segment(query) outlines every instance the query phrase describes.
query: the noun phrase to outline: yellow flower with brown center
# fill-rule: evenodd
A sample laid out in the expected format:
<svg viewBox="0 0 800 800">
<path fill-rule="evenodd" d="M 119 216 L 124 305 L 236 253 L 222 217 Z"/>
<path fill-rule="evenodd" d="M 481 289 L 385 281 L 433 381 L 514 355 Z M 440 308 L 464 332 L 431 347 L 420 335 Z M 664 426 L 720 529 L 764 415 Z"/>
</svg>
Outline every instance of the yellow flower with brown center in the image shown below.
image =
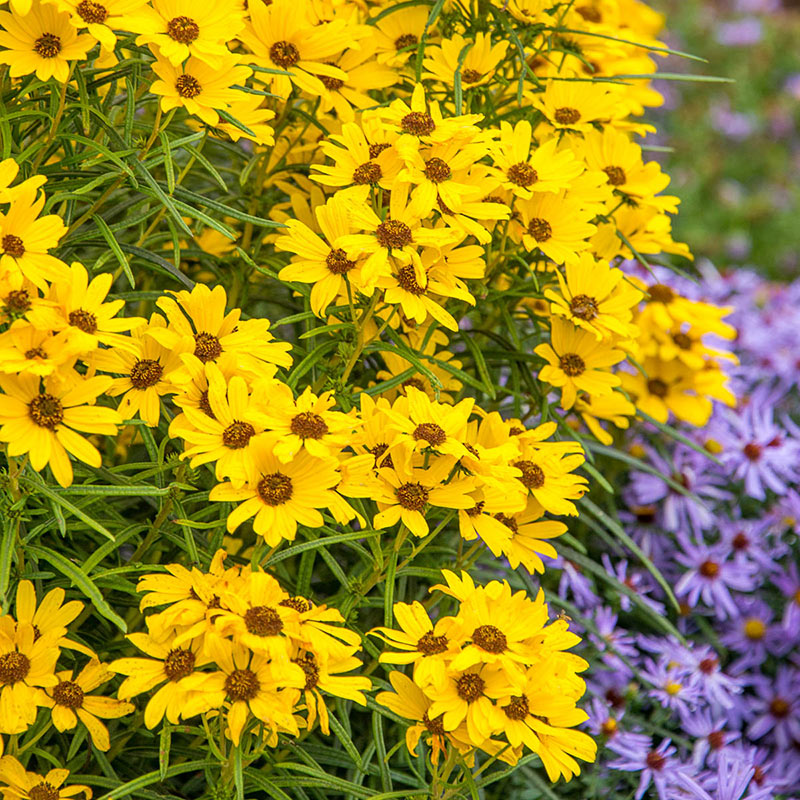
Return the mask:
<svg viewBox="0 0 800 800">
<path fill-rule="evenodd" d="M 478 32 L 470 41 L 458 33 L 442 40 L 441 45 L 427 48 L 423 66 L 428 71 L 422 77 L 435 79 L 450 86 L 454 86 L 456 73 L 460 73 L 462 89 L 466 90 L 485 85 L 493 78 L 496 70 L 505 56 L 509 43 L 503 39 L 492 45 L 490 33 Z"/>
<path fill-rule="evenodd" d="M 72 331 L 66 330 L 54 335 L 51 330 L 40 330 L 24 320 L 16 320 L 9 329 L 0 335 L 0 372 L 11 374 L 19 374 L 26 373 L 44 377 L 67 365 L 71 367 L 85 350 L 75 339 Z"/>
<path fill-rule="evenodd" d="M 114 30 L 128 30 L 131 17 L 135 17 L 146 5 L 146 0 L 59 0 L 59 4 L 62 10 L 69 11 L 72 24 L 79 30 L 84 29 L 102 45 L 104 51 L 113 53 L 117 40 Z"/>
<path fill-rule="evenodd" d="M 111 378 L 103 377 L 84 378 L 75 373 L 72 380 L 48 378 L 41 382 L 38 376 L 29 375 L 11 376 L 0 376 L 0 388 L 5 393 L 0 395 L 0 441 L 7 442 L 7 453 L 12 456 L 27 454 L 34 469 L 41 472 L 48 463 L 57 482 L 65 487 L 72 483 L 73 471 L 68 454 L 96 468 L 100 468 L 102 464 L 101 456 L 97 449 L 76 431 L 114 436 L 122 419 L 116 410 L 95 405 L 96 399 L 111 385 Z"/>
<path fill-rule="evenodd" d="M 44 775 L 26 771 L 20 762 L 14 756 L 8 755 L 0 758 L 0 783 L 6 784 L 0 788 L 4 797 L 10 800 L 66 800 L 82 794 L 88 800 L 92 797 L 92 790 L 87 786 L 78 784 L 64 785 L 70 770 L 59 768 L 52 769 Z"/>
<path fill-rule="evenodd" d="M 24 15 L 0 10 L 0 63 L 9 65 L 9 75 L 14 78 L 33 73 L 42 81 L 47 81 L 52 77 L 62 83 L 67 81 L 71 62 L 83 59 L 94 43 L 93 37 L 78 33 L 70 21 L 70 15 L 60 11 L 53 5 L 34 0 Z"/>
<path fill-rule="evenodd" d="M 543 113 L 550 125 L 557 130 L 571 130 L 585 132 L 594 130 L 592 123 L 599 121 L 608 121 L 616 116 L 615 99 L 605 84 L 588 81 L 570 81 L 550 80 L 545 82 L 545 91 L 529 95 L 532 105 Z"/>
</svg>

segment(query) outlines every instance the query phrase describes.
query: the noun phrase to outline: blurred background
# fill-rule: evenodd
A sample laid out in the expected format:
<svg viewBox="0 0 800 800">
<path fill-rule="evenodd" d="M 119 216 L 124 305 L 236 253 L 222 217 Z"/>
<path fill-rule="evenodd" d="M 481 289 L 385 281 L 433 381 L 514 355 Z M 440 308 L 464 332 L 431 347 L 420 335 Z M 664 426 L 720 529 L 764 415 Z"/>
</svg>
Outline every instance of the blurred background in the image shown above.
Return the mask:
<svg viewBox="0 0 800 800">
<path fill-rule="evenodd" d="M 736 83 L 697 83 L 673 80 L 657 82 L 667 101 L 654 115 L 659 134 L 648 138 L 646 142 L 675 148 L 659 157 L 673 180 L 670 191 L 683 199 L 674 225 L 675 239 L 688 242 L 696 256 L 708 258 L 720 269 L 741 265 L 753 266 L 771 278 L 790 280 L 800 275 L 800 0 L 654 0 L 653 5 L 667 14 L 669 33 L 665 40 L 670 47 L 705 57 L 708 65 L 672 56 L 659 62 L 659 69 L 666 72 L 706 74 L 732 78 Z"/>
</svg>

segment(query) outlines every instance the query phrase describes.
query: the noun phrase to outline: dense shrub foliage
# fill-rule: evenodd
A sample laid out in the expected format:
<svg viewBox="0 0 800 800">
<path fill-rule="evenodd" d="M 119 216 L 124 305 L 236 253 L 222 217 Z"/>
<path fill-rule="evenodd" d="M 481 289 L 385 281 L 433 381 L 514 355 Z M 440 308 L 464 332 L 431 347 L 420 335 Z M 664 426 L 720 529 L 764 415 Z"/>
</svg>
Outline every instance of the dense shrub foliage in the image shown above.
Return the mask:
<svg viewBox="0 0 800 800">
<path fill-rule="evenodd" d="M 786 658 L 798 623 L 784 508 L 795 473 L 795 428 L 763 409 L 777 400 L 756 371 L 739 370 L 730 313 L 749 299 L 747 284 L 692 284 L 689 247 L 672 239 L 669 178 L 649 155 L 647 109 L 663 102 L 650 83 L 658 60 L 674 52 L 658 39 L 663 19 L 639 0 L 365 3 L 330 0 L 224 0 L 210 7 L 181 0 L 11 0 L 0 16 L 2 87 L 0 186 L 0 435 L 5 457 L 0 574 L 0 791 L 4 799 L 51 800 L 70 796 L 223 798 L 586 797 L 617 790 L 640 796 L 759 798 L 797 783 L 789 754 L 797 742 L 797 668 Z M 781 327 L 767 348 L 776 365 L 795 339 Z M 739 510 L 766 539 L 736 540 Z M 790 369 L 780 371 L 782 394 L 793 385 Z"/>
</svg>

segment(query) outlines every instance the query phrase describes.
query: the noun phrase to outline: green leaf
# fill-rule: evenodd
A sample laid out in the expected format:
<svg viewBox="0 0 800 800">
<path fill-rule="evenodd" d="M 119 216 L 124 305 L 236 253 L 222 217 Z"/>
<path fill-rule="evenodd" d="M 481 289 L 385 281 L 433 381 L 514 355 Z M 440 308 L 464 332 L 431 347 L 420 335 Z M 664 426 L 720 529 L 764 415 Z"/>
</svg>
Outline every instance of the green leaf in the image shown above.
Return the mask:
<svg viewBox="0 0 800 800">
<path fill-rule="evenodd" d="M 94 215 L 92 218 L 104 239 L 105 239 L 127 278 L 130 284 L 131 288 L 135 288 L 135 280 L 129 264 L 120 246 L 106 222 L 98 215 Z"/>
</svg>

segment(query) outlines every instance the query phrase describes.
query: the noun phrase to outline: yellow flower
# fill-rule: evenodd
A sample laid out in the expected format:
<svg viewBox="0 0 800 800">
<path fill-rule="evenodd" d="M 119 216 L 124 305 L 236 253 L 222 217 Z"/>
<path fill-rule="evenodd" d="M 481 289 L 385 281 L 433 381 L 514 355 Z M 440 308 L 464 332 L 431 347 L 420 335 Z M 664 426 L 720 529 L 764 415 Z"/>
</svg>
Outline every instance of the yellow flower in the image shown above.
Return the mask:
<svg viewBox="0 0 800 800">
<path fill-rule="evenodd" d="M 20 193 L 35 192 L 47 181 L 46 176 L 38 175 L 32 177 L 12 187 L 11 185 L 17 176 L 19 171 L 19 165 L 14 158 L 7 158 L 0 162 L 0 203 L 12 203 Z M 22 12 L 16 11 L 14 12 L 19 14 Z"/>
<path fill-rule="evenodd" d="M 240 486 L 229 483 L 218 484 L 211 490 L 210 497 L 212 501 L 240 502 L 227 518 L 227 530 L 232 532 L 247 519 L 255 517 L 253 527 L 256 533 L 262 535 L 270 546 L 276 546 L 282 539 L 294 540 L 298 523 L 308 527 L 320 527 L 324 520 L 318 509 L 336 504 L 336 497 L 332 489 L 339 483 L 339 474 L 334 461 L 315 458 L 304 449 L 288 462 L 281 462 L 273 452 L 277 441 L 275 434 L 263 434 L 253 442 L 253 458 L 247 469 L 246 481 Z"/>
<path fill-rule="evenodd" d="M 95 0 L 58 0 L 57 4 L 61 10 L 69 13 L 72 24 L 78 29 L 87 29 L 89 34 L 101 44 L 104 51 L 113 53 L 117 40 L 114 30 L 129 30 L 129 23 L 132 15 L 137 15 L 146 4 L 146 0 L 103 0 L 99 2 Z"/>
<path fill-rule="evenodd" d="M 244 26 L 244 9 L 240 0 L 225 0 L 215 4 L 200 5 L 190 0 L 153 0 L 152 4 L 127 19 L 124 29 L 139 33 L 136 44 L 154 44 L 161 56 L 177 67 L 191 56 L 197 58 L 213 68 L 219 68 L 229 52 L 227 42 L 237 36 Z"/>
<path fill-rule="evenodd" d="M 31 188 L 17 195 L 6 214 L 0 214 L 0 266 L 4 271 L 19 272 L 41 290 L 47 290 L 47 281 L 59 281 L 64 278 L 67 268 L 63 262 L 49 254 L 48 250 L 54 248 L 67 230 L 61 218 L 53 214 L 39 217 L 45 202 L 44 194 L 40 194 L 37 200 L 35 189 Z M 4 13 L 0 11 L 0 23 Z M 0 30 L 0 44 L 2 44 L 2 34 Z"/>
<path fill-rule="evenodd" d="M 511 535 L 503 547 L 503 553 L 514 570 L 521 564 L 530 573 L 544 573 L 544 566 L 541 557 L 557 558 L 557 551 L 547 540 L 561 535 L 567 531 L 567 526 L 556 520 L 541 520 L 542 510 L 533 498 L 529 498 L 526 508 L 519 512 L 496 512 L 493 517 L 506 527 Z"/>
<path fill-rule="evenodd" d="M 557 194 L 551 193 L 536 193 L 528 200 L 518 203 L 518 208 L 521 213 L 522 228 L 517 235 L 529 251 L 541 250 L 545 255 L 557 263 L 562 264 L 576 259 L 578 253 L 591 247 L 588 239 L 596 232 L 596 227 L 588 221 L 594 216 L 592 211 L 586 210 L 578 200 L 568 198 L 561 192 Z"/>
<path fill-rule="evenodd" d="M 69 775 L 69 770 L 60 768 L 52 769 L 43 776 L 31 772 L 27 772 L 19 761 L 11 755 L 0 758 L 0 782 L 6 785 L 0 787 L 0 791 L 3 795 L 3 800 L 40 800 L 44 798 L 48 800 L 63 800 L 83 794 L 87 800 L 92 797 L 92 791 L 88 786 L 76 784 L 67 786 L 63 785 Z"/>
<path fill-rule="evenodd" d="M 56 663 L 60 652 L 58 647 L 59 633 L 57 629 L 48 635 L 37 638 L 33 625 L 26 623 L 16 624 L 10 615 L 0 616 L 0 707 L 2 711 L 0 718 L 0 733 L 16 734 L 23 732 L 34 723 L 43 694 L 41 687 L 55 685 L 58 681 L 54 673 Z"/>
<path fill-rule="evenodd" d="M 152 327 L 148 333 L 167 349 L 174 349 L 182 339 L 191 343 L 194 357 L 203 363 L 214 362 L 225 372 L 229 364 L 238 372 L 254 379 L 263 376 L 272 377 L 271 365 L 290 367 L 292 360 L 288 353 L 292 345 L 275 341 L 269 332 L 270 322 L 264 319 L 242 320 L 240 308 L 226 313 L 227 294 L 220 284 L 212 290 L 207 286 L 198 283 L 191 292 L 184 290 L 158 300 L 157 305 L 167 316 L 168 324 L 166 328 Z"/>
<path fill-rule="evenodd" d="M 287 463 L 304 450 L 318 459 L 333 459 L 349 444 L 352 432 L 359 422 L 354 416 L 331 410 L 335 402 L 331 392 L 326 392 L 319 396 L 315 395 L 308 386 L 295 401 L 288 386 L 280 385 L 270 392 L 269 403 L 264 411 L 264 425 L 278 436 L 273 452 L 282 463 Z"/>
<path fill-rule="evenodd" d="M 417 47 L 422 36 L 426 29 L 430 12 L 419 5 L 409 7 L 393 7 L 391 13 L 382 16 L 374 25 L 374 37 L 377 61 L 397 69 L 415 56 Z M 431 40 L 436 23 L 427 30 L 427 42 Z"/>
<path fill-rule="evenodd" d="M 118 312 L 124 308 L 125 302 L 121 299 L 105 302 L 114 280 L 112 273 L 101 273 L 90 280 L 87 269 L 78 262 L 73 262 L 61 281 L 53 282 L 47 298 L 49 302 L 32 309 L 27 318 L 37 327 L 55 331 L 70 330 L 75 342 L 86 351 L 94 350 L 100 343 L 136 353 L 138 343 L 122 333 L 144 325 L 146 320 L 139 317 L 117 317 Z"/>
<path fill-rule="evenodd" d="M 268 420 L 260 410 L 258 400 L 250 391 L 244 378 L 235 375 L 227 382 L 217 366 L 210 362 L 205 368 L 208 379 L 208 402 L 212 414 L 187 406 L 182 414 L 176 417 L 170 425 L 170 436 L 184 438 L 185 448 L 182 458 L 190 458 L 192 468 L 216 460 L 216 475 L 218 480 L 230 477 L 237 481 L 244 481 L 252 454 L 252 444 L 255 436 L 266 429 Z"/>
<path fill-rule="evenodd" d="M 121 700 L 126 700 L 160 686 L 147 703 L 144 715 L 145 726 L 154 728 L 165 716 L 169 722 L 176 725 L 184 711 L 188 696 L 188 679 L 197 668 L 211 661 L 199 647 L 200 641 L 192 642 L 187 648 L 175 647 L 168 638 L 153 636 L 157 629 L 153 626 L 150 634 L 142 633 L 129 634 L 127 638 L 150 658 L 128 657 L 118 659 L 107 665 L 110 671 L 128 676 L 119 687 L 118 695 Z"/>
<path fill-rule="evenodd" d="M 454 509 L 471 507 L 474 503 L 468 494 L 474 487 L 474 482 L 471 478 L 457 479 L 444 483 L 456 462 L 451 458 L 440 457 L 427 469 L 408 468 L 382 469 L 377 470 L 383 484 L 375 499 L 379 510 L 372 521 L 375 528 L 385 528 L 401 522 L 416 536 L 426 536 L 430 531 L 425 515 L 429 506 Z"/>
<path fill-rule="evenodd" d="M 489 33 L 478 32 L 471 41 L 458 34 L 443 40 L 440 46 L 427 48 L 423 66 L 429 71 L 422 77 L 435 79 L 454 87 L 456 70 L 460 70 L 462 88 L 468 89 L 487 84 L 494 76 L 495 71 L 503 59 L 509 44 L 504 39 L 493 45 Z"/>
<path fill-rule="evenodd" d="M 574 408 L 591 432 L 602 444 L 609 445 L 613 444 L 613 437 L 600 425 L 599 420 L 608 420 L 619 429 L 627 429 L 630 424 L 629 417 L 636 415 L 636 408 L 630 401 L 619 392 L 612 392 L 611 394 L 592 397 L 582 397 L 577 400 Z"/>
<path fill-rule="evenodd" d="M 550 124 L 557 130 L 573 130 L 583 132 L 588 132 L 594 129 L 592 123 L 597 121 L 610 120 L 615 114 L 615 98 L 603 84 L 586 81 L 573 81 L 547 80 L 544 91 L 530 95 L 532 105 L 543 113 Z"/>
<path fill-rule="evenodd" d="M 239 745 L 243 729 L 251 715 L 265 724 L 273 731 L 279 730 L 298 735 L 299 731 L 292 710 L 306 682 L 305 673 L 298 665 L 290 662 L 269 662 L 265 656 L 252 653 L 245 647 L 220 639 L 214 639 L 209 641 L 209 651 L 219 670 L 211 673 L 197 673 L 186 682 L 192 693 L 183 710 L 183 717 L 189 717 L 216 708 L 222 708 L 227 702 L 226 717 L 230 737 L 234 745 Z"/>
<path fill-rule="evenodd" d="M 0 48 L 0 63 L 10 65 L 9 74 L 13 78 L 33 73 L 42 81 L 47 81 L 52 77 L 62 83 L 67 81 L 70 69 L 69 62 L 85 58 L 87 52 L 94 44 L 93 38 L 85 34 L 78 34 L 71 23 L 69 14 L 60 12 L 52 5 L 33 0 L 29 9 L 22 15 L 0 11 Z"/>
<path fill-rule="evenodd" d="M 60 586 L 50 590 L 38 605 L 32 581 L 22 580 L 18 585 L 16 594 L 15 615 L 18 626 L 32 625 L 36 641 L 43 637 L 51 640 L 55 638 L 59 646 L 67 647 L 92 655 L 88 649 L 64 638 L 67 632 L 67 627 L 81 612 L 84 606 L 80 601 L 70 601 L 64 604 L 65 592 Z"/>
<path fill-rule="evenodd" d="M 165 112 L 178 107 L 186 108 L 187 112 L 198 117 L 209 126 L 216 126 L 220 121 L 218 110 L 228 111 L 242 92 L 231 87 L 243 84 L 252 73 L 251 68 L 238 64 L 239 56 L 227 55 L 216 58 L 213 66 L 198 57 L 190 57 L 184 65 L 174 63 L 160 55 L 152 67 L 160 80 L 152 82 L 151 91 L 161 97 L 161 108 Z"/>
<path fill-rule="evenodd" d="M 550 289 L 545 289 L 545 297 L 551 301 L 550 309 L 552 313 L 568 320 L 574 325 L 594 333 L 597 339 L 619 337 L 630 339 L 638 335 L 639 329 L 632 321 L 634 311 L 643 297 L 643 293 L 630 283 L 620 269 L 610 267 L 607 262 L 596 261 L 590 253 L 581 253 L 577 260 L 566 264 L 563 275 L 558 269 L 555 273 L 559 284 L 560 293 Z"/>
<path fill-rule="evenodd" d="M 76 341 L 72 330 L 65 330 L 55 335 L 49 330 L 40 330 L 24 320 L 16 320 L 9 329 L 0 335 L 0 372 L 11 374 L 30 374 L 42 377 L 50 375 L 56 370 L 73 367 L 78 357 L 85 349 Z"/>
<path fill-rule="evenodd" d="M 98 717 L 104 719 L 117 718 L 130 713 L 135 709 L 130 703 L 106 697 L 88 695 L 91 691 L 114 677 L 105 665 L 93 658 L 74 678 L 72 669 L 56 673 L 59 682 L 46 690 L 48 701 L 44 705 L 51 709 L 51 716 L 55 728 L 61 732 L 74 729 L 79 719 L 89 732 L 93 745 L 102 751 L 107 751 L 110 747 L 108 730 Z"/>
<path fill-rule="evenodd" d="M 285 99 L 290 96 L 293 85 L 310 94 L 318 96 L 327 93 L 323 78 L 345 81 L 348 73 L 326 62 L 367 33 L 356 25 L 351 25 L 343 18 L 315 26 L 309 20 L 309 3 L 305 0 L 276 0 L 268 4 L 257 0 L 248 6 L 250 18 L 240 38 L 252 55 L 252 62 L 276 73 L 258 73 L 258 78 L 266 83 L 270 91 Z"/>
<path fill-rule="evenodd" d="M 558 443 L 545 447 L 546 443 L 536 444 L 524 442 L 520 458 L 511 463 L 522 473 L 518 479 L 545 511 L 559 515 L 577 515 L 577 509 L 572 501 L 581 497 L 586 490 L 587 479 L 571 472 L 584 462 L 583 450 L 575 443 Z"/>
<path fill-rule="evenodd" d="M 570 148 L 559 148 L 558 138 L 550 139 L 535 148 L 531 155 L 532 127 L 530 121 L 522 120 L 512 127 L 507 121 L 501 121 L 499 142 L 492 147 L 492 158 L 501 178 L 503 188 L 512 191 L 514 195 L 523 199 L 530 199 L 534 192 L 558 192 L 569 187 L 573 179 L 579 176 L 585 169 Z"/>
<path fill-rule="evenodd" d="M 619 376 L 607 371 L 609 367 L 623 360 L 626 356 L 622 351 L 614 349 L 609 343 L 598 341 L 593 333 L 577 328 L 560 318 L 553 318 L 551 330 L 551 342 L 538 345 L 533 351 L 549 363 L 539 371 L 539 379 L 561 389 L 561 406 L 567 410 L 574 405 L 579 390 L 592 396 L 608 394 L 621 383 Z"/>
<path fill-rule="evenodd" d="M 237 142 L 241 139 L 246 139 L 261 145 L 274 145 L 274 128 L 267 123 L 275 117 L 275 112 L 262 106 L 264 99 L 259 95 L 238 91 L 228 99 L 230 116 L 249 129 L 252 134 L 231 123 L 220 121 L 217 125 L 214 132 L 220 131 L 232 141 Z M 209 228 L 209 236 L 214 234 L 225 241 L 226 252 L 234 250 L 234 244 L 213 229 Z"/>
<path fill-rule="evenodd" d="M 82 378 L 76 374 L 73 382 L 58 381 L 58 375 L 45 379 L 41 388 L 39 376 L 26 375 L 14 376 L 0 376 L 0 388 L 6 393 L 0 396 L 0 440 L 8 443 L 8 454 L 14 456 L 28 453 L 32 467 L 40 472 L 49 463 L 58 483 L 65 487 L 72 483 L 73 472 L 68 453 L 95 468 L 101 468 L 102 457 L 96 448 L 75 431 L 115 436 L 122 419 L 116 410 L 95 405 L 96 398 L 110 386 L 111 378 L 102 377 Z"/>
</svg>

